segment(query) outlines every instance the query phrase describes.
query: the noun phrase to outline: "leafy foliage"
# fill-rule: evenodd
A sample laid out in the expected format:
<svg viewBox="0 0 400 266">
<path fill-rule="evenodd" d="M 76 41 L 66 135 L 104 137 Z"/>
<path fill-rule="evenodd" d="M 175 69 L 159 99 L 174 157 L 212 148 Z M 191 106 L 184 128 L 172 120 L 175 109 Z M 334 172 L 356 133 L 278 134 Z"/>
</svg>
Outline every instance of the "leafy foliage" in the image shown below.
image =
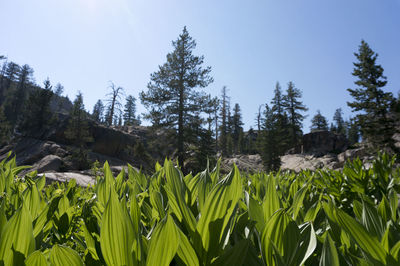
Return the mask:
<svg viewBox="0 0 400 266">
<path fill-rule="evenodd" d="M 221 176 L 219 172 L 219 161 L 213 170 L 207 169 L 195 175 L 185 175 L 167 159 L 162 166 L 157 163 L 153 175 L 147 176 L 128 165 L 127 170 L 114 177 L 107 162 L 101 174 L 96 177 L 96 185 L 85 188 L 77 186 L 75 181 L 45 185 L 45 178 L 33 172 L 22 178 L 17 174 L 26 167 L 16 166 L 15 158 L 8 157 L 0 163 L 0 262 L 9 265 L 234 265 L 398 265 L 400 261 L 400 214 L 397 207 L 400 188 L 400 169 L 394 167 L 395 158 L 382 153 L 367 170 L 358 159 L 347 163 L 342 172 L 328 170 L 306 171 L 296 174 L 289 172 L 241 175 L 235 165 L 229 175 Z"/>
</svg>

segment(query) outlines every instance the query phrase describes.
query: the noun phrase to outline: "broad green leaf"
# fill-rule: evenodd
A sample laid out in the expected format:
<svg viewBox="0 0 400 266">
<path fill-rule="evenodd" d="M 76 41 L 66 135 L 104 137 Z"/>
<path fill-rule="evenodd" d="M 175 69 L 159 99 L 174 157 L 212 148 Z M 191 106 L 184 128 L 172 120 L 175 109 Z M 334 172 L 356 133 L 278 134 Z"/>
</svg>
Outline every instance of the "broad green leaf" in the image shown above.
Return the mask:
<svg viewBox="0 0 400 266">
<path fill-rule="evenodd" d="M 262 246 L 261 248 L 264 260 L 267 265 L 274 265 L 279 262 L 274 260 L 274 258 L 280 257 L 285 265 L 292 265 L 299 245 L 300 237 L 300 231 L 295 222 L 281 209 L 274 213 L 272 217 L 269 220 L 264 229 L 264 231 L 261 237 L 261 242 Z"/>
<path fill-rule="evenodd" d="M 204 205 L 208 195 L 212 188 L 213 183 L 209 172 L 207 168 L 206 170 L 200 173 L 198 187 L 198 195 L 199 211 L 202 212 Z"/>
<path fill-rule="evenodd" d="M 83 262 L 77 252 L 68 247 L 62 246 L 57 244 L 52 247 L 50 254 L 50 261 L 52 265 L 57 266 L 66 266 L 64 265 L 73 266 L 83 266 Z"/>
<path fill-rule="evenodd" d="M 7 222 L 7 219 L 5 215 L 5 202 L 3 199 L 0 205 L 0 240 L 1 238 L 2 231 Z"/>
<path fill-rule="evenodd" d="M 39 192 L 35 183 L 28 185 L 23 194 L 24 199 L 24 203 L 30 212 L 33 220 L 39 215 L 41 204 L 41 200 Z"/>
<path fill-rule="evenodd" d="M 399 253 L 400 249 L 400 241 L 399 241 L 391 248 L 390 253 L 392 256 L 394 258 L 400 263 Z"/>
<path fill-rule="evenodd" d="M 317 201 L 308 209 L 305 215 L 304 220 L 306 222 L 314 222 L 314 221 L 316 218 L 321 207 L 321 205 L 320 201 Z"/>
<path fill-rule="evenodd" d="M 165 214 L 163 199 L 162 195 L 159 191 L 155 191 L 155 190 L 151 192 L 150 197 L 150 201 L 153 207 L 153 211 L 156 211 L 158 215 L 160 220 L 164 218 Z"/>
<path fill-rule="evenodd" d="M 337 219 L 338 224 L 353 238 L 360 247 L 372 257 L 378 261 L 384 264 L 386 263 L 386 253 L 379 240 L 375 236 L 371 236 L 364 227 L 351 217 L 343 211 L 336 208 L 335 212 Z"/>
<path fill-rule="evenodd" d="M 42 191 L 44 188 L 46 184 L 46 178 L 44 174 L 42 176 L 38 177 L 35 181 L 37 187 L 39 191 Z"/>
<path fill-rule="evenodd" d="M 389 203 L 385 195 L 383 195 L 382 199 L 379 205 L 378 206 L 378 212 L 380 216 L 381 217 L 384 224 L 389 220 L 391 215 L 391 211 Z"/>
<path fill-rule="evenodd" d="M 256 222 L 256 225 L 255 225 L 260 235 L 261 234 L 262 234 L 264 227 L 265 223 L 263 209 L 262 205 L 256 200 L 251 197 L 253 196 L 249 196 L 248 205 L 249 215 L 251 219 L 252 220 Z"/>
<path fill-rule="evenodd" d="M 146 265 L 151 266 L 155 265 L 160 266 L 169 266 L 176 253 L 177 253 L 180 242 L 180 237 L 179 232 L 175 223 L 170 215 L 167 215 L 156 227 L 153 232 L 149 244 Z"/>
<path fill-rule="evenodd" d="M 178 257 L 182 260 L 185 265 L 191 265 L 195 266 L 200 265 L 199 262 L 197 255 L 191 244 L 185 234 L 177 227 L 178 233 L 179 231 L 180 241 L 179 246 L 177 252 Z"/>
<path fill-rule="evenodd" d="M 319 265 L 322 266 L 339 266 L 339 258 L 335 245 L 328 232 L 327 231 L 325 238 L 324 244 L 323 245 L 322 252 Z"/>
<path fill-rule="evenodd" d="M 237 266 L 244 265 L 249 265 L 247 258 L 248 255 L 250 255 L 248 251 L 251 247 L 252 243 L 249 239 L 242 239 L 231 248 L 224 251 L 216 260 L 211 263 L 212 266 L 224 266 L 239 265 Z"/>
<path fill-rule="evenodd" d="M 272 174 L 268 174 L 270 175 L 267 175 L 268 180 L 266 194 L 264 199 L 263 204 L 264 222 L 268 222 L 269 219 L 274 213 L 276 211 L 281 207 L 280 201 L 278 196 L 274 177 Z"/>
<path fill-rule="evenodd" d="M 296 220 L 298 213 L 300 209 L 303 205 L 303 201 L 306 194 L 308 190 L 308 186 L 306 183 L 302 188 L 295 193 L 292 206 L 293 210 L 293 219 Z"/>
<path fill-rule="evenodd" d="M 95 241 L 94 239 L 88 230 L 84 222 L 81 228 L 82 229 L 85 240 L 87 247 L 88 251 L 91 255 L 93 259 L 98 260 L 99 260 L 99 258 L 96 250 Z"/>
<path fill-rule="evenodd" d="M 99 179 L 96 185 L 96 194 L 100 203 L 104 206 L 106 206 L 107 202 L 110 197 L 111 189 L 113 186 L 114 182 L 114 178 L 112 174 L 111 170 L 107 161 L 106 161 L 104 165 L 104 177 Z"/>
<path fill-rule="evenodd" d="M 110 189 L 110 196 L 102 217 L 102 223 L 100 231 L 100 243 L 101 249 L 104 259 L 108 265 L 133 265 L 133 258 L 131 252 L 134 236 L 133 227 L 129 216 L 125 213 L 123 208 L 114 189 Z"/>
<path fill-rule="evenodd" d="M 398 201 L 398 196 L 396 191 L 393 190 L 395 189 L 391 189 L 389 193 L 389 199 L 391 210 L 391 217 L 393 221 L 397 221 L 397 217 Z"/>
<path fill-rule="evenodd" d="M 179 220 L 183 222 L 191 233 L 195 233 L 196 220 L 193 214 L 190 209 L 186 203 L 185 198 L 185 184 L 183 180 L 181 172 L 173 166 L 172 162 L 166 160 L 164 164 L 166 183 L 164 187 L 167 193 L 168 197 L 169 204 L 172 210 L 176 215 Z"/>
<path fill-rule="evenodd" d="M 381 238 L 384 233 L 384 228 L 381 217 L 379 215 L 377 209 L 376 209 L 368 203 L 364 201 L 363 200 L 362 219 L 362 223 L 365 227 L 369 233 L 375 236 L 379 239 L 381 239 Z"/>
<path fill-rule="evenodd" d="M 212 258 L 216 256 L 221 248 L 226 236 L 228 227 L 227 226 L 233 214 L 242 192 L 241 181 L 239 171 L 235 164 L 233 170 L 213 188 L 206 200 L 203 210 L 196 228 L 200 238 L 195 239 L 196 251 L 203 250 L 202 259 L 207 262 L 210 262 Z"/>
<path fill-rule="evenodd" d="M 300 258 L 301 262 L 299 264 L 299 265 L 303 265 L 306 261 L 313 253 L 317 246 L 317 241 L 315 232 L 312 223 L 308 223 L 306 224 L 305 224 L 300 227 L 301 229 L 300 234 L 301 242 L 296 255 L 296 262 L 298 262 Z"/>
<path fill-rule="evenodd" d="M 28 266 L 40 266 L 49 265 L 49 264 L 46 259 L 46 258 L 40 250 L 37 250 L 29 255 L 29 256 L 25 261 L 25 265 Z"/>
<path fill-rule="evenodd" d="M 35 250 L 35 244 L 33 235 L 32 220 L 31 215 L 27 209 L 24 205 L 19 209 L 18 209 L 6 224 L 3 229 L 1 234 L 0 245 L 0 261 L 3 260 L 5 265 L 13 265 L 13 250 L 19 253 L 27 258 L 29 254 Z"/>
</svg>

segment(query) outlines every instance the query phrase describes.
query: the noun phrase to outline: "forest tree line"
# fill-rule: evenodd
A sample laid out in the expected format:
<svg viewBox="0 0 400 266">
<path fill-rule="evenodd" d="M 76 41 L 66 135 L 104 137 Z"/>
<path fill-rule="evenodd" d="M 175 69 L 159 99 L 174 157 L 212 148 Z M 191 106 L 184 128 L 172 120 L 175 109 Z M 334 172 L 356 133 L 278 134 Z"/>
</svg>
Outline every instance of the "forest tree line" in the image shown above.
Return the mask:
<svg viewBox="0 0 400 266">
<path fill-rule="evenodd" d="M 162 129 L 169 134 L 176 148 L 176 156 L 181 167 L 189 159 L 193 161 L 192 167 L 202 170 L 209 160 L 213 161 L 219 156 L 227 157 L 237 154 L 260 154 L 267 170 L 277 170 L 280 165 L 279 157 L 292 148 L 301 144 L 303 123 L 308 109 L 302 102 L 302 93 L 291 80 L 285 89 L 277 82 L 274 89 L 274 96 L 271 101 L 259 106 L 255 119 L 255 129 L 251 128 L 244 133 L 240 104 L 231 104 L 227 87 L 223 87 L 219 97 L 213 97 L 201 90 L 212 83 L 211 67 L 203 66 L 204 56 L 193 55 L 196 43 L 185 27 L 177 40 L 172 42 L 174 50 L 167 55 L 167 61 L 151 74 L 147 89 L 142 91 L 139 96 L 141 102 L 148 111 L 140 115 L 136 111 L 136 98 L 130 94 L 126 96 L 123 88 L 110 82 L 109 91 L 104 100 L 98 99 L 91 113 L 85 110 L 82 92 L 78 93 L 73 103 L 63 95 L 64 89 L 61 84 L 52 85 L 49 79 L 44 80 L 42 87 L 34 83 L 33 70 L 29 65 L 20 66 L 1 55 L 2 66 L 0 73 L 0 144 L 5 144 L 13 134 L 33 135 L 40 136 L 40 132 L 47 130 L 57 121 L 62 113 L 69 115 L 69 121 L 66 136 L 83 153 L 87 143 L 93 141 L 88 129 L 87 120 L 91 119 L 104 126 L 115 127 L 123 130 L 130 126 L 139 126 L 142 119 L 150 122 L 153 129 Z M 336 109 L 331 125 L 319 110 L 312 118 L 311 131 L 326 130 L 345 135 L 352 144 L 358 143 L 361 137 L 370 141 L 377 148 L 388 147 L 394 149 L 392 137 L 396 129 L 395 123 L 399 113 L 399 99 L 382 89 L 387 83 L 382 67 L 376 63 L 377 55 L 363 40 L 357 52 L 352 75 L 358 78 L 355 82 L 356 88 L 348 90 L 354 101 L 347 103 L 356 114 L 352 119 L 344 120 L 341 108 Z"/>
</svg>

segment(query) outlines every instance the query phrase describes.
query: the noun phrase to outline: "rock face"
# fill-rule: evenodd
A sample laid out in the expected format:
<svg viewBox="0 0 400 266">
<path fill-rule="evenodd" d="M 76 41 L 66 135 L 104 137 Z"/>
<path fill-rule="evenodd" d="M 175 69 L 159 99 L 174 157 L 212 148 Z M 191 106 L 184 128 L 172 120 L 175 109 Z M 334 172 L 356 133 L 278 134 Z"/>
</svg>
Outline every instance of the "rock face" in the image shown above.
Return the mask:
<svg viewBox="0 0 400 266">
<path fill-rule="evenodd" d="M 323 168 L 336 169 L 340 167 L 340 165 L 335 155 L 328 154 L 321 157 L 317 157 L 313 155 L 297 154 L 288 154 L 290 155 L 285 155 L 281 157 L 281 170 L 292 170 L 296 172 L 299 172 L 306 169 L 313 170 L 319 169 Z"/>
<path fill-rule="evenodd" d="M 36 163 L 30 171 L 32 171 L 37 170 L 39 173 L 44 172 L 54 171 L 55 172 L 59 171 L 60 168 L 62 164 L 62 160 L 60 157 L 50 154 L 52 155 L 48 155 L 43 158 L 37 163 Z"/>
<path fill-rule="evenodd" d="M 228 172 L 232 170 L 233 164 L 237 164 L 236 165 L 241 172 L 258 172 L 263 171 L 263 166 L 261 157 L 257 154 L 253 155 L 237 155 L 233 157 L 229 158 L 223 158 L 222 162 L 221 163 L 221 167 L 224 172 Z"/>
<path fill-rule="evenodd" d="M 72 179 L 76 179 L 77 185 L 85 187 L 89 185 L 93 185 L 95 182 L 95 178 L 92 176 L 83 173 L 69 172 L 64 172 L 62 173 L 46 173 L 40 174 L 38 175 L 42 175 L 44 174 L 46 178 L 46 183 L 49 184 L 56 181 L 61 182 L 68 182 Z"/>
<path fill-rule="evenodd" d="M 352 160 L 358 157 L 362 158 L 362 157 L 366 156 L 366 152 L 365 148 L 361 147 L 360 148 L 354 149 L 350 149 L 338 154 L 338 160 L 340 163 L 344 163 L 345 162 L 349 159 Z"/>
<path fill-rule="evenodd" d="M 319 156 L 329 153 L 337 153 L 345 151 L 349 147 L 349 143 L 345 136 L 341 134 L 337 134 L 329 131 L 316 131 L 303 135 L 303 143 L 302 147 L 297 148 L 297 153 L 304 153 L 313 154 Z"/>
</svg>

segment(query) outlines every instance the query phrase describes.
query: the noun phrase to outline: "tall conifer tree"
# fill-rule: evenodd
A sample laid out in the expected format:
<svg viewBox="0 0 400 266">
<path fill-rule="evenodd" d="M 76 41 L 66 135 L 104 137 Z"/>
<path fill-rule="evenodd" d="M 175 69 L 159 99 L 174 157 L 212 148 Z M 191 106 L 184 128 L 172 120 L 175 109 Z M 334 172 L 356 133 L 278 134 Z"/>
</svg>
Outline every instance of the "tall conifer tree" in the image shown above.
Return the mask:
<svg viewBox="0 0 400 266">
<path fill-rule="evenodd" d="M 203 108 L 199 103 L 208 97 L 205 93 L 195 89 L 207 87 L 213 80 L 210 75 L 211 67 L 202 67 L 205 56 L 197 56 L 193 55 L 193 51 L 196 47 L 196 43 L 189 34 L 185 26 L 177 40 L 172 42 L 174 50 L 167 55 L 167 62 L 160 66 L 158 71 L 151 74 L 151 80 L 148 85 L 148 91 L 140 93 L 140 99 L 149 112 L 144 118 L 151 120 L 157 125 L 162 125 L 176 130 L 177 148 L 179 164 L 183 167 L 183 163 L 185 158 L 185 132 L 191 128 L 191 117 L 196 114 L 203 112 Z"/>
<path fill-rule="evenodd" d="M 309 109 L 300 101 L 302 94 L 300 90 L 296 88 L 293 82 L 289 82 L 288 87 L 286 91 L 286 95 L 284 95 L 283 100 L 283 105 L 288 114 L 289 126 L 289 131 L 291 138 L 291 142 L 290 140 L 289 146 L 294 147 L 298 144 L 302 135 L 302 123 L 305 117 L 302 113 Z"/>
<path fill-rule="evenodd" d="M 383 74 L 384 68 L 376 63 L 378 55 L 374 52 L 364 40 L 362 40 L 358 52 L 354 54 L 358 62 L 353 63 L 354 67 L 352 75 L 356 77 L 355 85 L 358 86 L 354 89 L 348 89 L 350 95 L 354 98 L 354 102 L 346 102 L 351 107 L 353 112 L 358 112 L 357 117 L 358 123 L 361 129 L 363 137 L 367 139 L 376 146 L 387 145 L 393 147 L 394 121 L 388 115 L 389 109 L 394 100 L 392 93 L 381 90 L 387 83 L 386 77 Z"/>
</svg>

